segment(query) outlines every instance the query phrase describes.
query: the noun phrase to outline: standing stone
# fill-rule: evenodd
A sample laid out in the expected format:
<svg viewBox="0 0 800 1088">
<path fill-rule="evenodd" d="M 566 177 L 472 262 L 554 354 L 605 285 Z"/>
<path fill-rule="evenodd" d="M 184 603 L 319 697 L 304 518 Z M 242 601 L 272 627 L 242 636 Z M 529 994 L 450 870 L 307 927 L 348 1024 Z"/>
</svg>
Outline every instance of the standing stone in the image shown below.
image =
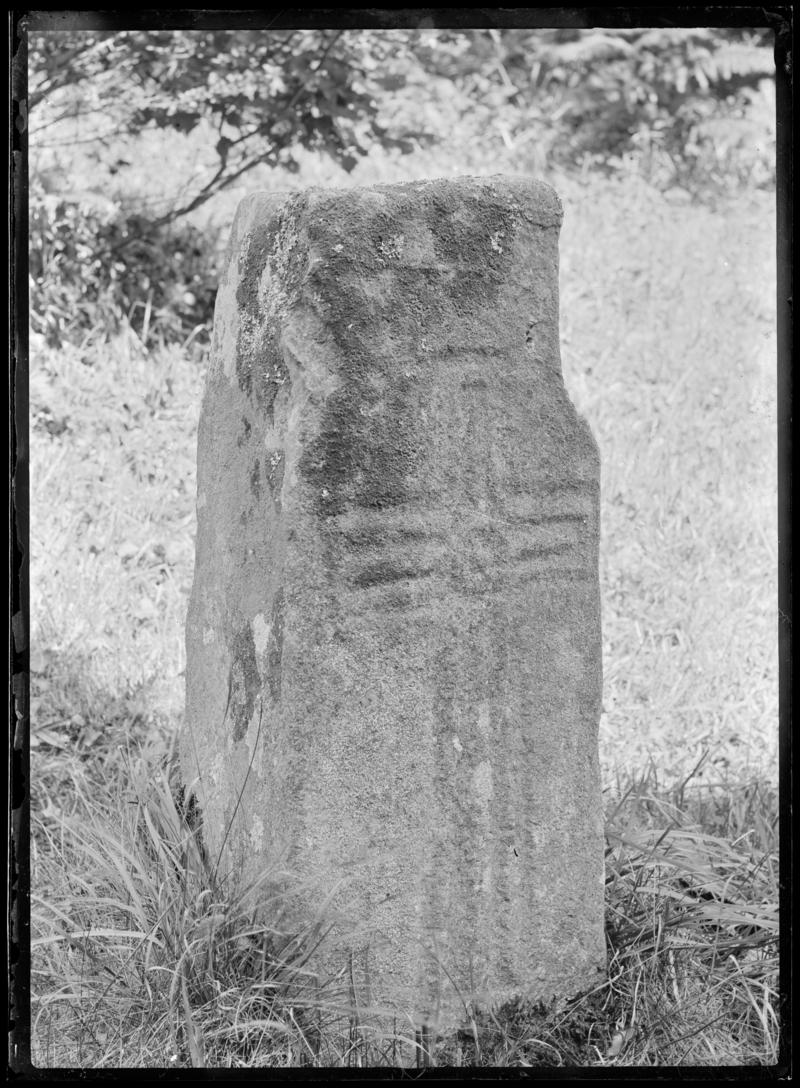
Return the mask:
<svg viewBox="0 0 800 1088">
<path fill-rule="evenodd" d="M 290 899 L 297 925 L 335 888 L 327 911 L 336 924 L 316 962 L 323 973 L 346 964 L 355 999 L 446 1029 L 463 1021 L 465 1001 L 484 1007 L 519 996 L 541 1001 L 590 988 L 604 969 L 602 818 L 597 743 L 601 695 L 601 649 L 598 575 L 599 459 L 593 437 L 565 394 L 559 358 L 557 242 L 562 208 L 552 189 L 527 179 L 466 179 L 249 197 L 238 210 L 216 310 L 214 344 L 199 432 L 197 556 L 187 635 L 187 719 L 181 761 L 200 803 L 209 857 L 251 879 L 270 866 L 279 891 L 281 865 L 317 889 Z"/>
</svg>

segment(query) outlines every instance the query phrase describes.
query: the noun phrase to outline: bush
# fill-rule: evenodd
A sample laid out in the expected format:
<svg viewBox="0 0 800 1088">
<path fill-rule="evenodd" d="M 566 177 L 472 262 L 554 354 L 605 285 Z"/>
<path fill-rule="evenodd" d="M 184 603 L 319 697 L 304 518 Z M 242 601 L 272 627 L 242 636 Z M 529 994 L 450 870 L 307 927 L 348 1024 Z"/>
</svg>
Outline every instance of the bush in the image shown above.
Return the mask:
<svg viewBox="0 0 800 1088">
<path fill-rule="evenodd" d="M 749 28 L 661 28 L 579 30 L 574 28 L 460 32 L 438 31 L 417 49 L 426 66 L 459 91 L 462 116 L 455 126 L 470 125 L 473 141 L 502 155 L 504 149 L 524 149 L 533 174 L 553 169 L 568 174 L 601 173 L 612 177 L 634 172 L 662 191 L 678 186 L 715 208 L 722 196 L 757 187 L 769 189 L 774 185 L 775 135 L 775 68 L 772 31 Z"/>
<path fill-rule="evenodd" d="M 185 221 L 157 227 L 148 218 L 95 198 L 92 204 L 66 196 L 53 197 L 34 184 L 30 198 L 30 321 L 32 330 L 45 338 L 49 346 L 86 341 L 96 332 L 112 334 L 129 324 L 145 345 L 191 340 L 207 342 L 212 320 L 216 286 L 214 247 L 198 229 Z"/>
</svg>

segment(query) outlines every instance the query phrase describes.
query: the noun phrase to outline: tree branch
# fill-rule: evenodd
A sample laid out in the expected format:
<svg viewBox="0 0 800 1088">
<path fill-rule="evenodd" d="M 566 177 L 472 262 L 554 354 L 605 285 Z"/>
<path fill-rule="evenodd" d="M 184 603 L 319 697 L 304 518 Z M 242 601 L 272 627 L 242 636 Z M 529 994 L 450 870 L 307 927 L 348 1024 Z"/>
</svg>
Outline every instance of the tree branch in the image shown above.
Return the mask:
<svg viewBox="0 0 800 1088">
<path fill-rule="evenodd" d="M 192 212 L 229 186 L 245 173 L 275 153 L 277 149 L 273 146 L 268 152 L 246 160 L 241 166 L 225 176 L 226 164 L 222 163 L 213 176 L 189 202 L 170 211 L 152 221 L 149 225 L 153 230 L 172 222 Z M 107 251 L 110 257 L 117 257 L 130 245 L 138 239 L 129 236 Z"/>
<path fill-rule="evenodd" d="M 79 43 L 64 56 L 59 56 L 57 60 L 57 72 L 44 79 L 44 84 L 31 91 L 29 84 L 28 103 L 29 110 L 36 108 L 50 95 L 63 87 L 77 84 L 88 78 L 88 73 L 75 71 L 72 66 L 75 60 L 82 55 L 91 52 L 99 44 L 97 40 L 91 40 L 86 42 Z M 50 65 L 55 64 L 51 58 Z M 47 61 L 42 58 L 45 66 Z"/>
</svg>

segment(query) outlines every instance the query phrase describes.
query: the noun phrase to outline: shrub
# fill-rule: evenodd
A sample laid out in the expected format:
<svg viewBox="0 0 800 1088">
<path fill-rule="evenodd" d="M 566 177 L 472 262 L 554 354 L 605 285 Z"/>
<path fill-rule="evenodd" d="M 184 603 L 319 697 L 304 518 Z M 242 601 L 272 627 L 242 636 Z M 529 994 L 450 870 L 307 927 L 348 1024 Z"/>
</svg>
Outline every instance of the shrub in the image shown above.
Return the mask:
<svg viewBox="0 0 800 1088">
<path fill-rule="evenodd" d="M 50 346 L 84 341 L 95 332 L 114 333 L 127 323 L 135 330 L 144 344 L 182 342 L 190 338 L 206 343 L 213 316 L 216 281 L 214 248 L 197 228 L 185 221 L 167 226 L 155 226 L 146 216 L 125 210 L 109 202 L 50 195 L 34 183 L 30 197 L 30 320 L 32 330 L 45 338 Z"/>
</svg>

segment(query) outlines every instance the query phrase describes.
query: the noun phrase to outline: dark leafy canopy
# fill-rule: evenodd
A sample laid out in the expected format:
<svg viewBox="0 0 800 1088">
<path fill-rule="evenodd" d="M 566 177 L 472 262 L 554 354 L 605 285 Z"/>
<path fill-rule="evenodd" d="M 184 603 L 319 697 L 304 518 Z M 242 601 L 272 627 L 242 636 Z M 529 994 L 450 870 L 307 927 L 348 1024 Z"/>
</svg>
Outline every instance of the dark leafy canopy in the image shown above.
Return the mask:
<svg viewBox="0 0 800 1088">
<path fill-rule="evenodd" d="M 409 58 L 403 37 L 323 30 L 296 32 L 48 32 L 30 36 L 29 104 L 38 142 L 43 143 L 60 122 L 79 117 L 91 119 L 90 129 L 99 143 L 133 138 L 152 126 L 187 134 L 204 124 L 203 145 L 213 149 L 212 164 L 181 203 L 174 194 L 167 211 L 155 217 L 143 208 L 104 214 L 68 196 L 47 197 L 34 174 L 31 195 L 30 275 L 33 289 L 32 326 L 51 343 L 90 336 L 99 325 L 109 330 L 134 319 L 142 322 L 143 336 L 183 339 L 209 327 L 214 297 L 213 255 L 195 226 L 181 219 L 261 163 L 296 170 L 298 148 L 323 150 L 348 171 L 377 142 L 407 152 L 431 137 L 407 122 L 391 130 L 378 122 L 378 99 L 387 87 L 402 87 Z M 165 163 L 165 189 L 169 191 L 169 170 Z"/>
<path fill-rule="evenodd" d="M 771 31 L 762 28 L 698 28 L 659 28 L 575 30 L 497 30 L 471 34 L 442 32 L 415 52 L 427 69 L 452 80 L 470 101 L 502 120 L 511 139 L 529 131 L 547 146 L 549 159 L 565 167 L 581 165 L 587 156 L 598 166 L 613 164 L 614 158 L 657 142 L 677 163 L 675 180 L 688 180 L 703 143 L 712 140 L 712 126 L 736 125 L 762 81 L 775 78 Z"/>
<path fill-rule="evenodd" d="M 436 134 L 421 130 L 413 107 L 393 112 L 393 130 L 378 123 L 382 104 L 407 85 L 425 93 L 425 78 L 444 77 L 458 94 L 466 132 L 481 117 L 507 132 L 507 140 L 533 133 L 550 161 L 566 167 L 581 165 L 587 156 L 599 163 L 657 144 L 679 160 L 676 175 L 694 167 L 708 127 L 738 120 L 761 81 L 774 76 L 770 30 L 701 27 L 579 30 L 401 31 L 216 31 L 54 32 L 34 34 L 30 42 L 30 107 L 33 116 L 56 104 L 56 117 L 95 111 L 99 122 L 131 137 L 151 125 L 187 133 L 205 121 L 213 127 L 217 162 L 187 201 L 171 209 L 163 221 L 177 218 L 199 206 L 259 163 L 297 169 L 295 151 L 300 147 L 322 150 L 349 171 L 375 143 L 407 152 Z"/>
<path fill-rule="evenodd" d="M 89 117 L 94 140 L 119 149 L 119 137 L 134 138 L 149 127 L 199 134 L 206 164 L 184 196 L 169 184 L 169 163 L 164 163 L 166 208 L 157 216 L 142 204 L 103 217 L 67 195 L 46 198 L 33 171 L 31 198 L 31 275 L 35 290 L 30 320 L 52 342 L 141 316 L 144 337 L 183 338 L 209 326 L 216 276 L 207 242 L 184 217 L 259 164 L 298 170 L 298 149 L 322 150 L 348 171 L 377 144 L 405 152 L 440 138 L 461 152 L 477 147 L 480 165 L 513 151 L 511 169 L 537 172 L 550 167 L 616 170 L 632 155 L 645 177 L 665 187 L 678 183 L 697 195 L 738 184 L 770 184 L 772 177 L 762 83 L 775 77 L 771 31 L 703 27 L 575 30 L 377 31 L 225 31 L 45 32 L 30 36 L 29 108 L 39 147 L 69 118 Z M 762 116 L 748 120 L 760 101 Z"/>
<path fill-rule="evenodd" d="M 61 117 L 95 111 L 98 115 L 98 129 L 112 120 L 117 131 L 132 137 L 150 125 L 189 133 L 205 120 L 214 126 L 217 166 L 189 201 L 164 217 L 165 222 L 193 210 L 259 163 L 296 169 L 295 150 L 300 147 L 322 150 L 349 171 L 375 142 L 407 152 L 428 135 L 408 125 L 403 132 L 390 132 L 378 123 L 378 97 L 387 81 L 403 83 L 402 66 L 409 61 L 401 39 L 352 31 L 321 30 L 317 31 L 52 32 L 33 35 L 30 42 L 30 108 L 33 112 L 60 96 Z"/>
</svg>

